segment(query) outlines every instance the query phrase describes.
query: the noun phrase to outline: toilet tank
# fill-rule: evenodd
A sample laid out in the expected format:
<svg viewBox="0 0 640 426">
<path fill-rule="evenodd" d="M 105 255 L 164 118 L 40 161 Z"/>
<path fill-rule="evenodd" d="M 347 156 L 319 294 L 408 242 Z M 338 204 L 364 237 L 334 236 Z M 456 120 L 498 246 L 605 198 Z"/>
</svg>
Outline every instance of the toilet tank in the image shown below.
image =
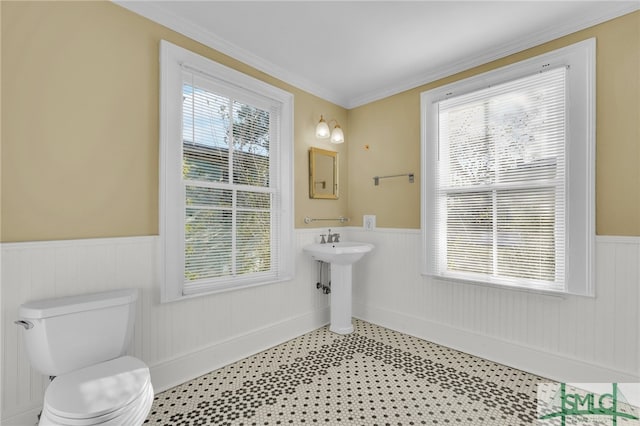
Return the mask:
<svg viewBox="0 0 640 426">
<path fill-rule="evenodd" d="M 133 333 L 135 317 L 135 307 L 138 294 L 138 289 L 125 289 L 106 292 L 28 302 L 20 306 L 18 313 L 20 319 L 26 326 L 22 332 L 28 356 L 33 367 L 48 376 L 57 376 L 84 367 L 119 357 L 125 354 Z"/>
</svg>

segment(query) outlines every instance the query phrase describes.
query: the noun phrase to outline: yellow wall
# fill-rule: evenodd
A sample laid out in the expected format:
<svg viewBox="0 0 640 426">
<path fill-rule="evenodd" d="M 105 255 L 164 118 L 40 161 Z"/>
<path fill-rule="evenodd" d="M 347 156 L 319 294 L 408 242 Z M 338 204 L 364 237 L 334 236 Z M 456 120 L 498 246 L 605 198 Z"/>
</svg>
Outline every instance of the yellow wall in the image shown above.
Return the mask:
<svg viewBox="0 0 640 426">
<path fill-rule="evenodd" d="M 158 234 L 158 164 L 159 40 L 164 39 L 293 93 L 295 97 L 295 174 L 296 226 L 301 227 L 304 216 L 320 217 L 347 215 L 347 188 L 344 184 L 339 201 L 308 199 L 308 148 L 312 145 L 340 151 L 342 176 L 346 176 L 346 145 L 330 147 L 314 138 L 314 128 L 321 114 L 337 118 L 346 130 L 346 110 L 295 88 L 109 2 L 0 2 L 2 10 L 2 215 L 1 238 L 2 242 L 149 235 Z"/>
<path fill-rule="evenodd" d="M 596 234 L 640 236 L 640 12 L 635 12 L 514 55 L 349 111 L 349 165 L 350 187 L 349 212 L 355 219 L 354 224 L 361 224 L 362 214 L 376 214 L 378 227 L 420 228 L 419 190 L 420 160 L 420 93 L 445 84 L 509 64 L 592 37 L 597 38 L 596 196 Z M 401 173 L 416 172 L 416 184 L 411 184 L 400 178 L 381 181 L 380 186 L 374 187 L 371 176 Z"/>
<path fill-rule="evenodd" d="M 0 2 L 2 27 L 1 236 L 2 242 L 147 235 L 158 234 L 158 46 L 162 38 L 295 94 L 295 226 L 304 228 L 303 217 L 352 217 L 351 225 L 360 225 L 363 214 L 376 214 L 379 227 L 419 228 L 420 194 L 420 92 L 591 37 L 597 37 L 597 234 L 640 236 L 640 11 L 471 70 L 349 111 L 295 88 L 109 2 Z M 311 145 L 340 152 L 340 200 L 309 200 L 308 195 L 308 149 Z M 348 141 L 340 146 L 316 140 L 313 133 L 320 114 L 339 120 Z M 412 185 L 404 178 L 383 180 L 376 188 L 372 176 L 413 172 L 417 179 Z M 331 221 L 310 226 L 339 226 Z"/>
</svg>

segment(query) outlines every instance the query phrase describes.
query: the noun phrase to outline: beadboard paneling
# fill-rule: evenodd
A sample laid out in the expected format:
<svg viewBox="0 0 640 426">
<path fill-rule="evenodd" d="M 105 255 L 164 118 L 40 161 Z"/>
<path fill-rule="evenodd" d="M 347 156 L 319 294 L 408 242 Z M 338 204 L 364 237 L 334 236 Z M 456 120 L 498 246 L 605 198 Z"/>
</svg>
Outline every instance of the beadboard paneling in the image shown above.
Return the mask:
<svg viewBox="0 0 640 426">
<path fill-rule="evenodd" d="M 435 279 L 420 275 L 421 236 L 418 230 L 379 229 L 374 231 L 350 228 L 349 239 L 374 243 L 377 248 L 354 268 L 354 315 L 362 319 L 516 367 L 559 380 L 579 382 L 609 381 L 614 378 L 619 381 L 640 381 L 640 319 L 638 311 L 640 304 L 640 238 L 624 237 L 596 237 L 596 297 L 559 296 Z"/>
<path fill-rule="evenodd" d="M 613 380 L 640 381 L 640 316 L 640 239 L 629 237 L 598 237 L 596 243 L 596 298 L 571 296 L 563 297 L 437 280 L 420 276 L 420 234 L 418 230 L 341 228 L 342 239 L 371 242 L 377 247 L 353 267 L 354 313 L 359 318 L 558 380 L 584 382 Z M 159 290 L 156 283 L 156 237 L 146 237 L 3 244 L 1 248 L 2 314 L 2 424 L 18 424 L 16 419 L 32 419 L 41 405 L 47 379 L 31 369 L 22 345 L 19 328 L 14 325 L 19 305 L 29 300 L 129 287 L 140 288 L 135 333 L 130 352 L 145 361 L 151 368 L 154 385 L 158 391 L 321 326 L 328 321 L 328 297 L 315 289 L 316 266 L 300 249 L 314 240 L 320 229 L 296 230 L 296 273 L 293 281 L 164 304 L 159 304 Z"/>
<path fill-rule="evenodd" d="M 156 258 L 158 239 L 154 237 L 115 238 L 3 244 L 1 248 L 2 314 L 2 424 L 21 424 L 39 411 L 48 380 L 31 368 L 23 347 L 20 328 L 14 325 L 19 305 L 26 301 L 130 287 L 140 289 L 134 337 L 130 349 L 131 354 L 145 361 L 150 367 L 155 391 L 162 390 L 322 326 L 328 322 L 328 297 L 317 290 L 314 262 L 302 253 L 301 247 L 311 242 L 319 230 L 296 230 L 296 275 L 291 281 L 204 296 L 165 304 L 159 304 L 159 289 L 156 278 Z"/>
</svg>

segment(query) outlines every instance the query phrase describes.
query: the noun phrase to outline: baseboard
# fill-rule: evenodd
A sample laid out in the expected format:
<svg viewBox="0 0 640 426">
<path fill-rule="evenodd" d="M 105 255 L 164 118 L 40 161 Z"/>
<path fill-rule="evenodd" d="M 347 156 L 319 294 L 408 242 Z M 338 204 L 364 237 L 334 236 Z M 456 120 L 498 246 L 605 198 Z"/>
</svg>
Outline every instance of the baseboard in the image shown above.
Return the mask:
<svg viewBox="0 0 640 426">
<path fill-rule="evenodd" d="M 640 382 L 640 377 L 631 372 L 620 371 L 551 353 L 494 338 L 490 336 L 474 333 L 461 329 L 396 312 L 354 303 L 354 316 L 358 318 L 381 326 L 426 340 L 482 358 L 541 376 L 558 382 L 589 383 L 635 383 Z"/>
<path fill-rule="evenodd" d="M 255 354 L 321 327 L 329 323 L 329 312 L 327 308 L 264 327 L 185 355 L 154 365 L 149 366 L 155 394 L 161 392 L 234 362 Z M 37 417 L 41 410 L 41 406 L 1 420 L 0 424 L 9 426 L 37 425 Z"/>
<path fill-rule="evenodd" d="M 329 308 L 310 313 L 267 326 L 199 350 L 150 366 L 151 377 L 155 393 L 159 393 L 224 366 L 255 354 L 319 328 L 329 323 Z"/>
<path fill-rule="evenodd" d="M 149 366 L 155 394 L 161 392 L 234 362 L 255 354 L 319 328 L 329 323 L 329 308 L 285 320 L 250 332 L 185 355 L 154 365 Z M 31 426 L 37 424 L 37 417 L 41 410 L 41 406 L 0 420 L 1 426 Z"/>
</svg>

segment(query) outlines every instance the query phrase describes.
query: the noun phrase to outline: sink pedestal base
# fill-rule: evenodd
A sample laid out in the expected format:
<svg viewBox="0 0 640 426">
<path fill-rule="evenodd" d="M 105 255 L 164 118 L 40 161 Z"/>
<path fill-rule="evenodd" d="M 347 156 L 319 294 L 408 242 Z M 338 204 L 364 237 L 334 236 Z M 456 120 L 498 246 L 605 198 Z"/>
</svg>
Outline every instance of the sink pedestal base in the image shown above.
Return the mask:
<svg viewBox="0 0 640 426">
<path fill-rule="evenodd" d="M 352 323 L 352 264 L 345 265 L 335 264 L 331 263 L 331 270 L 330 317 L 330 331 L 340 334 L 347 334 L 352 333 L 354 329 Z"/>
</svg>

